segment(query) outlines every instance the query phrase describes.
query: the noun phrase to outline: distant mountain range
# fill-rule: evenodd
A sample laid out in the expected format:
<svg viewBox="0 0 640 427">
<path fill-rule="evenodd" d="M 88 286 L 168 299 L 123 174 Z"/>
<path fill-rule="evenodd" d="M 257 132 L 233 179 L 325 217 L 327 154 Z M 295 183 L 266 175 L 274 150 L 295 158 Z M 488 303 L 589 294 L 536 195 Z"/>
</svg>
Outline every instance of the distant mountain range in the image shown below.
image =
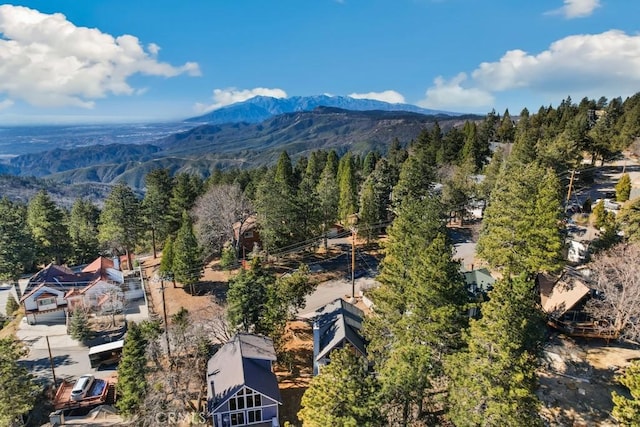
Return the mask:
<svg viewBox="0 0 640 427">
<path fill-rule="evenodd" d="M 412 112 L 427 115 L 452 116 L 460 116 L 460 113 L 447 112 L 422 108 L 411 104 L 391 103 L 369 99 L 359 99 L 343 96 L 316 95 L 318 96 L 297 96 L 286 98 L 278 98 L 263 96 L 257 96 L 245 101 L 229 105 L 200 116 L 187 119 L 187 122 L 194 122 L 214 124 L 235 123 L 259 123 L 272 117 L 288 113 L 307 111 L 311 111 L 319 107 L 332 107 L 355 111 L 367 111 L 371 110 L 388 111 L 399 111 Z"/>
<path fill-rule="evenodd" d="M 0 166 L 0 173 L 22 177 L 37 177 L 69 186 L 80 186 L 85 193 L 89 190 L 86 185 L 97 184 L 96 195 L 102 193 L 105 185 L 123 181 L 139 191 L 144 188 L 144 178 L 149 171 L 159 167 L 168 168 L 172 173 L 185 172 L 208 176 L 217 168 L 251 168 L 274 163 L 284 149 L 294 160 L 317 149 L 334 150 L 341 154 L 349 150 L 360 155 L 375 150 L 384 154 L 395 137 L 404 144 L 417 137 L 422 130 L 431 127 L 437 119 L 443 130 L 462 125 L 465 120 L 480 120 L 481 116 L 467 115 L 430 115 L 401 111 L 354 111 L 328 107 L 319 107 L 314 110 L 281 114 L 258 123 L 203 124 L 145 143 L 141 140 L 136 144 L 109 143 L 105 145 L 79 146 L 72 149 L 57 149 L 4 159 Z M 38 186 L 31 182 L 33 188 Z"/>
</svg>

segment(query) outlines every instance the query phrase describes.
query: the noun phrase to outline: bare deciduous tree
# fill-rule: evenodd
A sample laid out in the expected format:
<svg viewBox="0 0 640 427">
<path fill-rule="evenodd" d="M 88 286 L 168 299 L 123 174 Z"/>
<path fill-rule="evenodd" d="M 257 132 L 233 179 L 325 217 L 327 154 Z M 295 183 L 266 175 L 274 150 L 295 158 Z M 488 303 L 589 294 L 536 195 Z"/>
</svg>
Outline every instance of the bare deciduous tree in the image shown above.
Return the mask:
<svg viewBox="0 0 640 427">
<path fill-rule="evenodd" d="M 193 212 L 196 218 L 195 225 L 196 234 L 201 245 L 211 253 L 220 252 L 226 242 L 232 241 L 237 253 L 240 241 L 234 234 L 234 224 L 238 223 L 238 236 L 242 236 L 248 218 L 254 213 L 254 209 L 250 201 L 245 196 L 238 185 L 224 184 L 210 187 L 196 202 Z"/>
<path fill-rule="evenodd" d="M 632 244 L 618 244 L 609 250 L 598 255 L 590 265 L 591 270 L 592 288 L 596 291 L 594 296 L 587 302 L 586 310 L 598 323 L 601 328 L 611 330 L 622 337 L 634 341 L 640 339 L 640 247 Z"/>
</svg>

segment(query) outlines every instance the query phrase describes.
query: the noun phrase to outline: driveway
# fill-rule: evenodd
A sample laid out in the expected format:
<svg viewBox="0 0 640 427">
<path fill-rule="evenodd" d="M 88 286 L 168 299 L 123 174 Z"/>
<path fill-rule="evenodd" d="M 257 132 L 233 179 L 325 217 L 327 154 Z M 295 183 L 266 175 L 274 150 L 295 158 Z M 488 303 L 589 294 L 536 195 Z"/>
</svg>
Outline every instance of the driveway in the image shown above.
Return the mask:
<svg viewBox="0 0 640 427">
<path fill-rule="evenodd" d="M 26 345 L 30 353 L 21 361 L 37 379 L 43 382 L 53 382 L 47 342 L 48 337 L 56 378 L 76 378 L 87 373 L 93 374 L 97 378 L 107 378 L 116 371 L 112 369 L 102 369 L 98 370 L 91 368 L 88 353 L 89 348 L 68 336 L 65 324 L 43 324 L 29 325 L 24 317 L 16 332 L 17 338 Z M 148 319 L 148 312 L 144 300 L 138 300 L 129 302 L 126 312 L 126 318 L 137 322 Z"/>
</svg>

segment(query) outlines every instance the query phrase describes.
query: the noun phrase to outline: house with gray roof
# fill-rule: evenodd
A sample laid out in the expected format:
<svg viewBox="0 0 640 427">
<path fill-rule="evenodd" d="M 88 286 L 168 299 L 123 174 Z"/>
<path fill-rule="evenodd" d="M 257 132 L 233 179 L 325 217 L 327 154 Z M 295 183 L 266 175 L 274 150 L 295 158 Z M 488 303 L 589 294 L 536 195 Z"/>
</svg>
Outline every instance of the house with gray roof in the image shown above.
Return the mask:
<svg viewBox="0 0 640 427">
<path fill-rule="evenodd" d="M 263 336 L 241 333 L 222 346 L 215 355 L 210 358 L 207 365 L 207 393 L 208 409 L 215 427 L 249 426 L 262 427 L 279 426 L 278 417 L 278 409 L 282 401 L 276 377 L 272 369 L 272 363 L 277 360 L 272 340 Z"/>
<path fill-rule="evenodd" d="M 314 357 L 313 362 L 314 363 L 313 370 L 314 375 L 319 374 L 321 367 L 330 363 L 330 354 L 334 349 L 342 348 L 346 345 L 350 345 L 356 353 L 360 355 L 366 359 L 366 342 L 361 333 L 364 314 L 359 308 L 354 305 L 349 303 L 341 298 L 339 298 L 317 310 L 313 318 Z"/>
</svg>

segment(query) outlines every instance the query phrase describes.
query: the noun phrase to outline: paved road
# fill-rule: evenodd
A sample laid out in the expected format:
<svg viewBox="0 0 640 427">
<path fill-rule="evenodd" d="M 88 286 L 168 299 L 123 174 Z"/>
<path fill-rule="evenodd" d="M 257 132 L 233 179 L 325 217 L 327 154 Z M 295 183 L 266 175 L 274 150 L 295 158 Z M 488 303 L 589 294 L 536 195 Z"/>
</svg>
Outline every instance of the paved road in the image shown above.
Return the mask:
<svg viewBox="0 0 640 427">
<path fill-rule="evenodd" d="M 340 279 L 320 283 L 313 293 L 306 298 L 306 304 L 304 308 L 299 311 L 299 316 L 306 318 L 312 317 L 317 309 L 339 298 L 343 298 L 348 300 L 351 296 L 352 290 L 352 285 L 350 280 Z M 369 288 L 376 285 L 375 279 L 368 277 L 362 277 L 355 280 L 355 295 L 358 296 L 361 289 Z"/>
</svg>

